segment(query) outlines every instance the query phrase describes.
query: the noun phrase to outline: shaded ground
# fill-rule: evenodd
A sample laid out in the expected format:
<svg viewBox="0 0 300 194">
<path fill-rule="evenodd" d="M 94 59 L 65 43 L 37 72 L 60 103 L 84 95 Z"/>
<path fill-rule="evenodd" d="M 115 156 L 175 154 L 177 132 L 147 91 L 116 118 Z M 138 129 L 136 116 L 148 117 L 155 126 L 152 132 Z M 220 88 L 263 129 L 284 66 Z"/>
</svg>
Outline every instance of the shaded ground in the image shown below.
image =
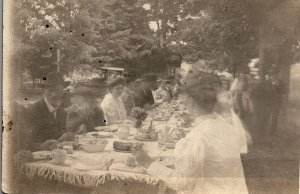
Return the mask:
<svg viewBox="0 0 300 194">
<path fill-rule="evenodd" d="M 300 124 L 299 120 L 300 110 L 300 100 L 294 100 L 289 102 L 288 111 L 288 125 L 284 130 L 278 131 L 277 136 L 260 139 L 258 143 L 250 149 L 250 151 L 247 155 L 243 157 L 243 162 L 246 181 L 250 193 L 257 194 L 269 193 L 280 194 L 288 194 L 299 193 L 299 173 L 300 139 Z"/>
<path fill-rule="evenodd" d="M 264 143 L 262 143 L 252 148 L 250 152 L 247 156 L 243 156 L 243 163 L 247 186 L 248 186 L 249 193 L 258 194 L 262 193 L 288 194 L 299 193 L 299 150 L 300 146 L 299 141 L 299 136 L 289 136 L 289 137 L 278 136 L 268 140 Z"/>
</svg>

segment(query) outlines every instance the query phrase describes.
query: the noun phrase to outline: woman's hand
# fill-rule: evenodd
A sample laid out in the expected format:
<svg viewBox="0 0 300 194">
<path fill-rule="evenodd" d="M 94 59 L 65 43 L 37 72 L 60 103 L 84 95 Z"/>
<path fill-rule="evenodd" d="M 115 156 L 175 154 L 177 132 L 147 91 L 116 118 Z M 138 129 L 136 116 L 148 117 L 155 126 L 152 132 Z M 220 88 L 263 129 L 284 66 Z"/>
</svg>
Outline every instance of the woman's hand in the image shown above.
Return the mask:
<svg viewBox="0 0 300 194">
<path fill-rule="evenodd" d="M 133 146 L 132 149 L 132 153 L 135 157 L 136 158 L 136 162 L 140 165 L 146 168 L 146 169 L 150 166 L 153 161 L 154 163 L 154 159 L 153 159 L 145 152 L 141 146 Z"/>
</svg>

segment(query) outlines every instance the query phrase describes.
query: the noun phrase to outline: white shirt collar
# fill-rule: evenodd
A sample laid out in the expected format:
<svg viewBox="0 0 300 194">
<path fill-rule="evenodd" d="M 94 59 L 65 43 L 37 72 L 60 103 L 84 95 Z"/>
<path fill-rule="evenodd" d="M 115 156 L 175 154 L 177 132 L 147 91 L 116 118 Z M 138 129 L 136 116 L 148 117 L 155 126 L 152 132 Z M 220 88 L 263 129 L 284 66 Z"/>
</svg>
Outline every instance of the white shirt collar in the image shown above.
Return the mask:
<svg viewBox="0 0 300 194">
<path fill-rule="evenodd" d="M 56 108 L 51 105 L 47 100 L 44 96 L 44 98 L 45 102 L 47 107 L 49 111 L 49 112 L 54 113 L 52 112 L 56 111 Z"/>
</svg>

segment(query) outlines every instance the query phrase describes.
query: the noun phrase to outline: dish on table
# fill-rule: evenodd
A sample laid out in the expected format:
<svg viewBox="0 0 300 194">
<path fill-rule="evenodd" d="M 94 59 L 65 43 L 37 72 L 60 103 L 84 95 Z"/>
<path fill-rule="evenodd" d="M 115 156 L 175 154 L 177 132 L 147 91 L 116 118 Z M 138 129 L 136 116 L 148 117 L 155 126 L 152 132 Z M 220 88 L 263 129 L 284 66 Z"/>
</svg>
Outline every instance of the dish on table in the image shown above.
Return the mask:
<svg viewBox="0 0 300 194">
<path fill-rule="evenodd" d="M 113 149 L 118 152 L 122 152 L 131 153 L 131 148 L 132 150 L 133 143 L 129 142 L 124 142 L 116 141 L 114 142 L 113 143 Z"/>
<path fill-rule="evenodd" d="M 143 141 L 156 141 L 159 139 L 157 138 L 153 139 L 149 138 L 145 139 L 146 138 L 135 137 L 136 140 Z"/>
<path fill-rule="evenodd" d="M 109 126 L 98 126 L 94 128 L 95 130 L 99 131 L 103 131 L 110 132 L 111 131 L 111 127 Z"/>
<path fill-rule="evenodd" d="M 166 144 L 165 142 L 165 147 L 168 149 L 174 149 L 176 145 L 176 143 L 172 142 L 167 142 Z"/>
<path fill-rule="evenodd" d="M 34 160 L 43 160 L 52 159 L 52 157 L 53 155 L 51 151 L 36 151 L 38 152 L 33 152 L 32 155 Z"/>
<path fill-rule="evenodd" d="M 74 141 L 64 141 L 62 142 L 57 145 L 57 148 L 63 149 L 64 146 L 72 146 L 74 150 L 75 149 L 78 149 L 80 147 L 79 143 L 78 143 Z"/>
<path fill-rule="evenodd" d="M 116 149 L 114 147 L 114 151 L 124 153 L 132 153 L 131 149 L 130 151 Z"/>
<path fill-rule="evenodd" d="M 86 143 L 81 146 L 84 151 L 91 153 L 100 152 L 104 151 L 104 150 L 108 143 L 108 141 L 104 139 L 105 140 L 91 140 L 91 141 Z"/>
<path fill-rule="evenodd" d="M 108 132 L 102 131 L 100 132 L 91 132 L 87 133 L 87 136 L 93 137 L 104 138 L 109 138 L 113 137 L 114 134 L 112 132 Z"/>
</svg>

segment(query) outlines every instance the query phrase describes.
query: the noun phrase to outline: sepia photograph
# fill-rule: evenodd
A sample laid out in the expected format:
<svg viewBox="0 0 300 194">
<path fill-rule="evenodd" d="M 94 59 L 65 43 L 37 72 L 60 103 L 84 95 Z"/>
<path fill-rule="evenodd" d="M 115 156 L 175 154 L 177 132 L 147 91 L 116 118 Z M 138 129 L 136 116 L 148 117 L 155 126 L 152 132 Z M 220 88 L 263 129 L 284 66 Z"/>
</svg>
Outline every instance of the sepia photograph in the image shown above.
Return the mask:
<svg viewBox="0 0 300 194">
<path fill-rule="evenodd" d="M 299 164 L 300 150 L 300 0 L 3 0 L 3 48 L 2 155 L 1 188 L 3 193 L 36 194 L 245 194 L 300 194 Z"/>
</svg>

